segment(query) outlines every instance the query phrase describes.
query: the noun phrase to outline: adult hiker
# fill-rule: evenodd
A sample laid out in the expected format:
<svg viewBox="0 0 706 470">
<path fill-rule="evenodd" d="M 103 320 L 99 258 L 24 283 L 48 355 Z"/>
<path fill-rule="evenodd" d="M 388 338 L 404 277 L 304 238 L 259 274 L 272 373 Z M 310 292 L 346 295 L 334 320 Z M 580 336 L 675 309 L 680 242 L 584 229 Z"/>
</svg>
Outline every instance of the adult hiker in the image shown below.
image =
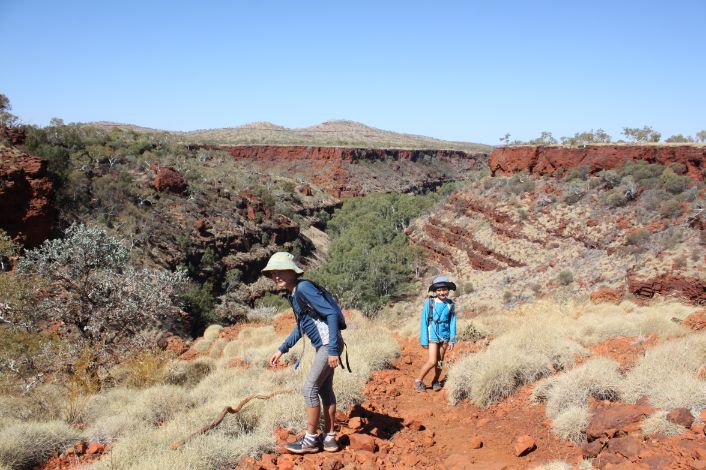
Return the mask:
<svg viewBox="0 0 706 470">
<path fill-rule="evenodd" d="M 455 303 L 448 297 L 450 290 L 456 290 L 456 285 L 446 276 L 437 276 L 427 290 L 431 294 L 425 301 L 422 309 L 420 327 L 420 343 L 423 347 L 428 348 L 428 359 L 422 366 L 419 375 L 414 384 L 415 391 L 425 392 L 424 378 L 431 369 L 435 369 L 432 385 L 434 392 L 439 390 L 443 387 L 439 381 L 441 373 L 441 366 L 446 352 L 452 350 L 456 341 L 456 326 Z"/>
<path fill-rule="evenodd" d="M 344 344 L 340 331 L 341 327 L 345 328 L 341 311 L 330 296 L 313 282 L 299 279 L 303 271 L 294 261 L 293 255 L 285 252 L 278 252 L 272 255 L 263 271 L 269 275 L 279 288 L 287 291 L 288 299 L 296 317 L 296 324 L 291 333 L 271 357 L 269 362 L 271 366 L 275 366 L 282 355 L 287 352 L 306 334 L 315 350 L 315 356 L 303 389 L 308 424 L 305 436 L 285 446 L 287 451 L 298 454 L 313 453 L 323 450 L 331 452 L 339 451 L 339 447 L 334 430 L 336 407 L 336 399 L 333 388 L 333 378 Z M 321 404 L 323 404 L 325 435 L 319 435 L 319 422 L 321 414 Z"/>
</svg>

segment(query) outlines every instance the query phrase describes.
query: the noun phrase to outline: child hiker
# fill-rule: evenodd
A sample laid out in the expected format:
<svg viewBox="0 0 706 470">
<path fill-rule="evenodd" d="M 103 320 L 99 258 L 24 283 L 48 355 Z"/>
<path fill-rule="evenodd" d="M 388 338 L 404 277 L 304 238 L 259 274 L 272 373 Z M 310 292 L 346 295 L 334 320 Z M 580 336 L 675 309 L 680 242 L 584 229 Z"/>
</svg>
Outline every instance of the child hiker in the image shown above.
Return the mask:
<svg viewBox="0 0 706 470">
<path fill-rule="evenodd" d="M 337 305 L 333 305 L 321 289 L 311 281 L 297 279 L 304 271 L 294 262 L 292 253 L 278 252 L 272 255 L 263 271 L 269 275 L 279 288 L 287 291 L 289 302 L 293 309 L 297 323 L 289 336 L 271 357 L 269 362 L 271 366 L 275 366 L 281 356 L 287 352 L 306 334 L 315 350 L 315 357 L 303 389 L 308 423 L 306 434 L 301 438 L 287 445 L 285 450 L 297 454 L 314 453 L 323 450 L 331 452 L 339 451 L 339 447 L 334 430 L 336 407 L 336 399 L 333 388 L 333 378 L 335 369 L 339 363 L 344 343 L 340 331 L 346 324 L 340 324 L 342 316 Z M 321 411 L 322 402 L 326 435 L 319 435 L 318 430 Z"/>
<path fill-rule="evenodd" d="M 428 360 L 422 367 L 414 385 L 415 391 L 424 392 L 426 388 L 423 382 L 425 376 L 431 369 L 435 369 L 432 388 L 435 392 L 443 388 L 439 380 L 441 372 L 441 366 L 445 353 L 453 349 L 456 341 L 456 326 L 455 303 L 448 297 L 450 290 L 456 290 L 456 285 L 445 276 L 438 276 L 433 281 L 428 290 L 431 294 L 424 303 L 421 316 L 420 333 L 420 343 L 423 347 L 428 348 Z"/>
</svg>

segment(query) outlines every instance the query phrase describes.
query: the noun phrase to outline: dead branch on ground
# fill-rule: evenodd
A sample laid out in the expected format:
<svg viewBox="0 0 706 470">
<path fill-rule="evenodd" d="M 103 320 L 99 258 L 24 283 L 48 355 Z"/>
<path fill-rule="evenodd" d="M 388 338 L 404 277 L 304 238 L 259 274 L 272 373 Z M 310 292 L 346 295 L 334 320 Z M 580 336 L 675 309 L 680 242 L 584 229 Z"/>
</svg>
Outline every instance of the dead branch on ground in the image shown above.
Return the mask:
<svg viewBox="0 0 706 470">
<path fill-rule="evenodd" d="M 275 396 L 278 395 L 291 392 L 291 390 L 283 390 L 264 395 L 260 394 L 251 395 L 246 397 L 235 407 L 227 406 L 223 410 L 213 422 L 183 439 L 174 442 L 170 445 L 171 449 L 175 450 L 179 448 L 195 437 L 204 433 L 218 426 L 223 420 L 227 414 L 232 413 L 234 414 L 240 412 L 243 407 L 249 402 L 256 399 L 266 400 Z"/>
</svg>

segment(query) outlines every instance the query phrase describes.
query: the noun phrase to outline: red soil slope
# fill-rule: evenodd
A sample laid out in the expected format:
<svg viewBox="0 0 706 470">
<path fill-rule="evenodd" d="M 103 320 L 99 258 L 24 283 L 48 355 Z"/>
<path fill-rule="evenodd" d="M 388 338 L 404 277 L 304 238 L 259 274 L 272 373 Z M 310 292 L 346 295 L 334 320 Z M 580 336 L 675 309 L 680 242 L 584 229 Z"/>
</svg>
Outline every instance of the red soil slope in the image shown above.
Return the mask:
<svg viewBox="0 0 706 470">
<path fill-rule="evenodd" d="M 688 175 L 699 181 L 704 180 L 706 147 L 702 146 L 614 145 L 595 145 L 581 148 L 554 146 L 533 146 L 501 147 L 494 149 L 489 158 L 489 165 L 493 174 L 505 174 L 519 172 L 526 172 L 539 175 L 554 175 L 559 169 L 567 170 L 578 167 L 588 167 L 592 173 L 605 169 L 611 169 L 622 165 L 629 161 L 644 160 L 650 163 L 659 163 L 665 165 L 672 163 L 680 163 L 686 166 Z"/>
</svg>

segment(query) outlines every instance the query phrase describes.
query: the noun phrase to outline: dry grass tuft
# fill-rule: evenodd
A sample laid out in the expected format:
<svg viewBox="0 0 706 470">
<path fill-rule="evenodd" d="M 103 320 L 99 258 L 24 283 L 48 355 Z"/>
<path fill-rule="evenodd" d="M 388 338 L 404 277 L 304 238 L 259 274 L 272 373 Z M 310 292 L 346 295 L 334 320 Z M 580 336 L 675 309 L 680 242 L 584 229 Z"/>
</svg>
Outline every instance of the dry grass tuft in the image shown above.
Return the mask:
<svg viewBox="0 0 706 470">
<path fill-rule="evenodd" d="M 202 357 L 192 361 L 177 360 L 168 364 L 165 371 L 165 382 L 169 384 L 188 386 L 195 386 L 217 366 L 211 358 L 206 358 Z"/>
<path fill-rule="evenodd" d="M 578 443 L 584 439 L 586 429 L 589 422 L 590 414 L 588 407 L 578 406 L 575 406 L 565 409 L 555 417 L 552 423 L 552 432 L 560 438 Z"/>
<path fill-rule="evenodd" d="M 643 421 L 641 428 L 643 434 L 648 435 L 655 435 L 672 436 L 682 434 L 688 430 L 684 427 L 670 421 L 666 418 L 667 412 L 665 411 L 659 411 Z"/>
<path fill-rule="evenodd" d="M 223 328 L 221 325 L 215 324 L 211 324 L 213 325 L 208 326 L 204 332 L 203 334 L 203 338 L 211 342 L 217 339 L 220 333 Z"/>
<path fill-rule="evenodd" d="M 540 465 L 532 468 L 532 470 L 572 470 L 573 466 L 563 461 L 557 460 Z"/>
<path fill-rule="evenodd" d="M 697 373 L 700 367 L 706 363 L 706 332 L 664 342 L 647 351 L 645 355 L 639 362 L 626 376 L 622 389 L 622 396 L 629 402 L 634 402 L 646 395 L 652 404 L 657 407 L 670 409 L 680 407 L 688 408 L 697 416 L 706 406 L 706 387 L 704 381 L 697 378 Z"/>
<path fill-rule="evenodd" d="M 519 386 L 530 383 L 555 372 L 572 367 L 577 355 L 588 354 L 579 344 L 565 337 L 563 325 L 560 321 L 554 322 L 535 312 L 523 317 L 523 328 L 512 329 L 496 338 L 485 351 L 465 357 L 455 363 L 450 370 L 447 384 L 450 399 L 453 404 L 464 398 L 470 398 L 476 405 L 485 407 L 508 396 Z"/>
<path fill-rule="evenodd" d="M 53 454 L 82 438 L 82 433 L 61 421 L 50 421 L 48 422 L 16 422 L 3 427 L 0 431 L 0 464 L 13 469 L 23 469 L 32 468 L 43 463 Z"/>
</svg>

